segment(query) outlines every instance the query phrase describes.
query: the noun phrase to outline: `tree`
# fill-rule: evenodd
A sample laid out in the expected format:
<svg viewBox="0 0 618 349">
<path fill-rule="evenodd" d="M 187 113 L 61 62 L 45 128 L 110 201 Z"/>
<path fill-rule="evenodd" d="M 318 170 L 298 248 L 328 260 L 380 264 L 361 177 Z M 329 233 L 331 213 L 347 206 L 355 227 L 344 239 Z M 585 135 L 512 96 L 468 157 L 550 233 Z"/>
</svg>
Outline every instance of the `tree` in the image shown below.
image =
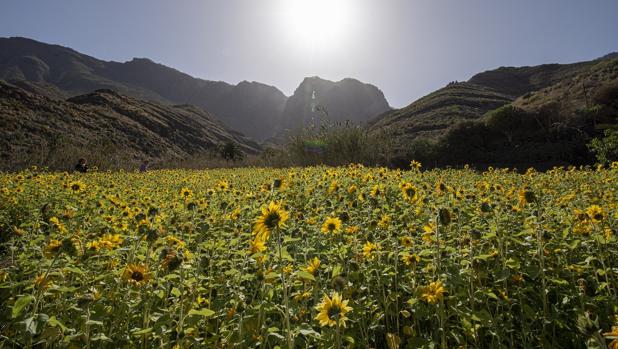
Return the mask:
<svg viewBox="0 0 618 349">
<path fill-rule="evenodd" d="M 618 130 L 614 129 L 605 129 L 603 138 L 594 138 L 588 145 L 589 150 L 595 154 L 597 160 L 600 164 L 605 165 L 613 161 L 618 161 Z"/>
<path fill-rule="evenodd" d="M 229 161 L 233 161 L 242 160 L 244 156 L 244 155 L 236 143 L 232 142 L 226 142 L 225 144 L 220 147 L 219 152 L 221 157 Z"/>
</svg>

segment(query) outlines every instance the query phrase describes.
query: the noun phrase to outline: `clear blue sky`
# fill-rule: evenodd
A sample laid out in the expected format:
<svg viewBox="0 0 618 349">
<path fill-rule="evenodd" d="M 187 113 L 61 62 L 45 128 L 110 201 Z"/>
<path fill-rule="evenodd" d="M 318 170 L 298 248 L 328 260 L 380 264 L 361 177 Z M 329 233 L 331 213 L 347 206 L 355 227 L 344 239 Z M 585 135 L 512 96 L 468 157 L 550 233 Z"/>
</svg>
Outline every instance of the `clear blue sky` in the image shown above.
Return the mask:
<svg viewBox="0 0 618 349">
<path fill-rule="evenodd" d="M 64 45 L 104 60 L 126 61 L 134 57 L 145 57 L 198 77 L 235 83 L 243 80 L 258 81 L 277 86 L 287 95 L 291 94 L 305 76 L 317 75 L 332 80 L 351 77 L 374 84 L 383 90 L 391 105 L 401 107 L 453 80 L 466 80 L 474 73 L 502 66 L 519 66 L 555 62 L 562 63 L 593 59 L 618 49 L 618 0 L 326 0 L 129 0 L 0 0 L 0 36 L 23 36 L 46 42 Z"/>
</svg>

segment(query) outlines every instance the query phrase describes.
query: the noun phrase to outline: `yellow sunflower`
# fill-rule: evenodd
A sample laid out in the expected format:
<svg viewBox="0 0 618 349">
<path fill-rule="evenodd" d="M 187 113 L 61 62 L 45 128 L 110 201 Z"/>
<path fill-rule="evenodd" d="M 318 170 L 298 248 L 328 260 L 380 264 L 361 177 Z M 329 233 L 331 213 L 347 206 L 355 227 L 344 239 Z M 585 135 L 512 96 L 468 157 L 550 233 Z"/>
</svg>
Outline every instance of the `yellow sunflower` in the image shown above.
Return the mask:
<svg viewBox="0 0 618 349">
<path fill-rule="evenodd" d="M 254 254 L 266 250 L 265 241 L 262 234 L 260 234 L 254 238 L 255 239 L 250 242 L 249 253 Z"/>
<path fill-rule="evenodd" d="M 321 232 L 326 234 L 329 233 L 337 233 L 341 231 L 341 227 L 342 223 L 340 219 L 336 217 L 330 217 L 326 219 L 321 228 Z"/>
<path fill-rule="evenodd" d="M 51 239 L 48 243 L 45 249 L 45 256 L 49 258 L 53 257 L 53 256 L 61 250 L 62 246 L 62 242 L 58 240 L 54 239 Z"/>
<path fill-rule="evenodd" d="M 618 349 L 618 326 L 612 326 L 611 332 L 603 333 L 604 338 L 605 336 L 607 340 L 612 340 L 608 346 L 609 349 Z"/>
<path fill-rule="evenodd" d="M 373 252 L 377 250 L 378 248 L 379 247 L 375 244 L 371 242 L 368 241 L 364 244 L 363 249 L 363 256 L 368 259 L 373 259 L 374 257 Z"/>
<path fill-rule="evenodd" d="M 417 201 L 418 197 L 418 188 L 411 184 L 406 182 L 401 185 L 401 189 L 402 193 L 403 196 L 406 201 L 413 202 Z"/>
<path fill-rule="evenodd" d="M 420 262 L 420 257 L 416 254 L 406 254 L 401 257 L 402 262 L 407 266 L 413 265 L 419 262 Z"/>
<path fill-rule="evenodd" d="M 411 247 L 413 244 L 413 239 L 409 236 L 404 236 L 400 238 L 400 241 L 402 245 L 403 246 L 407 248 L 407 247 Z"/>
<path fill-rule="evenodd" d="M 594 223 L 602 221 L 604 217 L 604 213 L 602 208 L 600 206 L 596 205 L 592 205 L 586 209 L 586 214 Z"/>
<path fill-rule="evenodd" d="M 430 283 L 430 284 L 426 286 L 421 288 L 421 299 L 425 301 L 430 304 L 435 304 L 439 302 L 443 297 L 445 290 L 442 281 L 435 281 Z"/>
<path fill-rule="evenodd" d="M 182 188 L 180 191 L 180 196 L 184 199 L 190 199 L 188 198 L 192 197 L 193 193 L 190 189 L 186 188 Z"/>
<path fill-rule="evenodd" d="M 147 267 L 143 265 L 133 264 L 128 264 L 123 273 L 123 278 L 129 283 L 135 286 L 140 287 L 148 283 L 151 277 Z"/>
<path fill-rule="evenodd" d="M 313 274 L 318 270 L 321 264 L 321 262 L 319 258 L 315 257 L 311 260 L 305 270 L 310 273 Z"/>
<path fill-rule="evenodd" d="M 254 234 L 264 234 L 265 236 L 264 240 L 268 240 L 267 239 L 271 231 L 276 228 L 281 228 L 285 227 L 285 223 L 289 217 L 289 213 L 283 209 L 282 204 L 271 201 L 268 206 L 262 207 L 261 212 L 262 212 L 255 222 L 254 227 Z"/>
<path fill-rule="evenodd" d="M 85 188 L 85 184 L 80 181 L 76 181 L 69 183 L 68 187 L 74 192 L 80 192 L 84 190 Z"/>
<path fill-rule="evenodd" d="M 352 310 L 352 307 L 348 306 L 348 300 L 343 300 L 340 294 L 333 291 L 332 298 L 325 294 L 321 303 L 317 305 L 315 309 L 319 311 L 319 312 L 315 319 L 319 321 L 320 326 L 335 326 L 338 322 L 342 327 L 346 327 L 345 321 L 349 320 L 346 316 L 347 313 Z"/>
</svg>

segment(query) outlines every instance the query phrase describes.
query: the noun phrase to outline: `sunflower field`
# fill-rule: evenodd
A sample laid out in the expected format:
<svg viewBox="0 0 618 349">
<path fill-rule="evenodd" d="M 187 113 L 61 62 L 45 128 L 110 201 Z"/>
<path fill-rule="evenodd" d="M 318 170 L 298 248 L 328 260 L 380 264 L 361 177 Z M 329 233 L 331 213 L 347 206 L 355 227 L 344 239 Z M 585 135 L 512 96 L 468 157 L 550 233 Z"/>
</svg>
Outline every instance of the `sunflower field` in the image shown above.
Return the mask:
<svg viewBox="0 0 618 349">
<path fill-rule="evenodd" d="M 424 171 L 415 163 L 410 171 L 360 166 L 271 169 L 164 170 L 139 173 L 126 172 L 56 173 L 32 169 L 16 173 L 0 173 L 0 348 L 390 348 L 618 348 L 618 200 L 618 165 L 609 169 L 573 168 L 521 173 L 506 169 L 477 172 L 467 168 Z"/>
</svg>

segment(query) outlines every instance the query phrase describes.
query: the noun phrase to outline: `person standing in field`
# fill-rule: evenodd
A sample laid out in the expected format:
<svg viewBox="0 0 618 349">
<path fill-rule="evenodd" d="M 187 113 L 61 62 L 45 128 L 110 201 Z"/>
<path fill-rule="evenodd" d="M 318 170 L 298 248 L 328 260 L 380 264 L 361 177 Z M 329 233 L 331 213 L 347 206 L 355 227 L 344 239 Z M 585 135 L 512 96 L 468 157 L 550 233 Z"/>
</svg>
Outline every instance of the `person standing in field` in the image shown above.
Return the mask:
<svg viewBox="0 0 618 349">
<path fill-rule="evenodd" d="M 88 171 L 88 168 L 86 159 L 82 158 L 80 158 L 74 168 L 74 170 L 78 172 L 85 173 Z"/>
<path fill-rule="evenodd" d="M 144 173 L 142 172 L 147 172 L 149 167 L 149 160 L 144 160 L 140 166 L 139 168 L 139 172 Z"/>
</svg>

